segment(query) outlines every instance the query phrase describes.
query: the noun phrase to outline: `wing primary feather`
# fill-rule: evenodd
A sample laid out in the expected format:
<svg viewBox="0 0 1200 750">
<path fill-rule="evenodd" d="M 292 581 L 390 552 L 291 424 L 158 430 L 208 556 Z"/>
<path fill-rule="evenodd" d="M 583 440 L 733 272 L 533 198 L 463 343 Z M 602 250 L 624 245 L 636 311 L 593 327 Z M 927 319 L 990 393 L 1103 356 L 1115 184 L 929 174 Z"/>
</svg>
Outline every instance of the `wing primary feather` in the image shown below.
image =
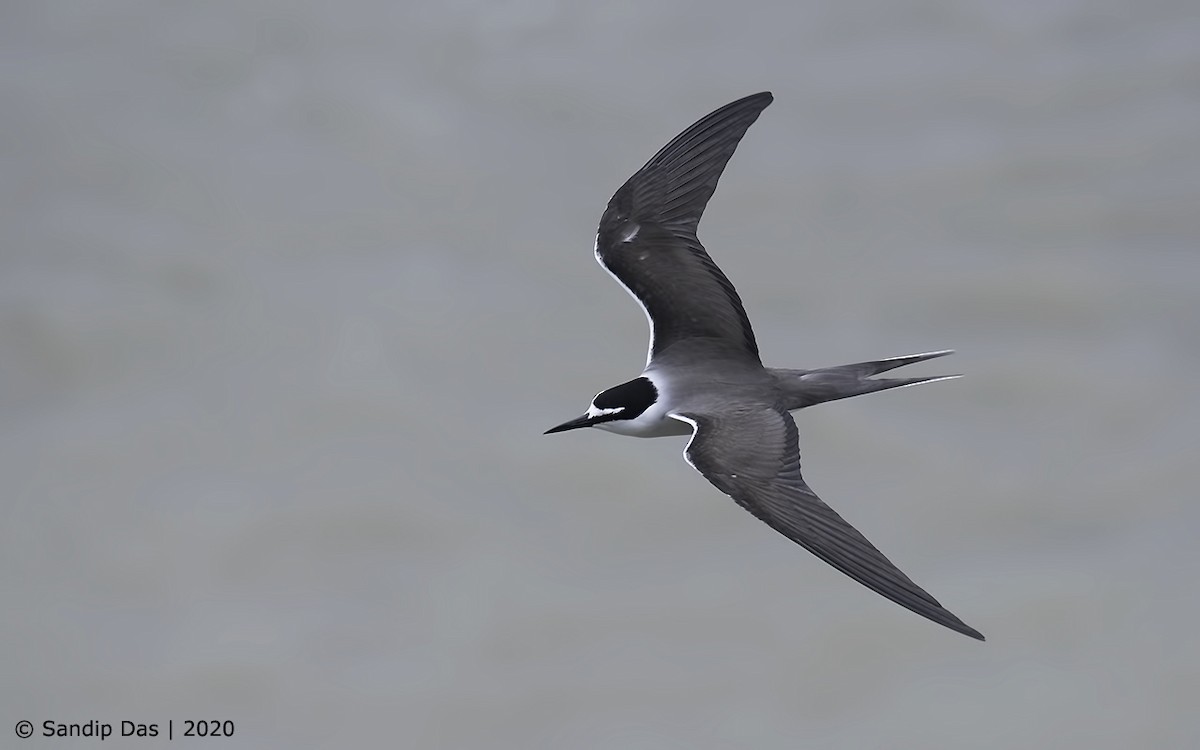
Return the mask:
<svg viewBox="0 0 1200 750">
<path fill-rule="evenodd" d="M 743 136 L 759 115 L 774 100 L 770 92 L 762 92 L 735 101 L 712 112 L 678 135 L 652 157 L 614 196 L 629 199 L 632 217 L 637 218 L 656 219 L 664 223 L 678 223 L 694 232 L 721 174 Z"/>
</svg>

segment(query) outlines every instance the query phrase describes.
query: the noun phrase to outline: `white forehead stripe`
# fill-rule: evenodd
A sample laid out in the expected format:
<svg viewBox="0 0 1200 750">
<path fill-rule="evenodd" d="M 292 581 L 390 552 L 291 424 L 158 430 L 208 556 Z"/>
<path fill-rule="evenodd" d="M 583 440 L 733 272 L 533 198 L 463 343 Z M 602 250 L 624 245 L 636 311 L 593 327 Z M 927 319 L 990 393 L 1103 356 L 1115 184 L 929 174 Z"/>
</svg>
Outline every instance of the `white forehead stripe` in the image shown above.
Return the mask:
<svg viewBox="0 0 1200 750">
<path fill-rule="evenodd" d="M 594 404 L 589 407 L 587 414 L 588 417 L 593 419 L 602 416 L 619 413 L 626 408 L 622 406 L 602 409 L 597 407 Z"/>
</svg>

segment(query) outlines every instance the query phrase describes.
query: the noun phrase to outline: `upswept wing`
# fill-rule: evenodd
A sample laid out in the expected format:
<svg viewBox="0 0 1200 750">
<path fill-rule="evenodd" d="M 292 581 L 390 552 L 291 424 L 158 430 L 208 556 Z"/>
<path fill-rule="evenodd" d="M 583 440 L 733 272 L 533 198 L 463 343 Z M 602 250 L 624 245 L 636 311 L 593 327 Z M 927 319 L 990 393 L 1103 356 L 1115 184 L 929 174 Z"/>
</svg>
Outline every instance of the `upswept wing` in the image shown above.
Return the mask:
<svg viewBox="0 0 1200 750">
<path fill-rule="evenodd" d="M 638 301 L 650 322 L 651 334 L 648 361 L 680 339 L 703 337 L 717 340 L 728 346 L 730 351 L 760 362 L 755 337 L 741 301 L 732 284 L 705 251 L 696 234 L 698 223 L 727 163 L 746 131 L 773 98 L 765 91 L 736 101 L 706 116 L 672 140 L 623 185 L 613 196 L 600 222 L 596 244 L 596 259 Z"/>
</svg>

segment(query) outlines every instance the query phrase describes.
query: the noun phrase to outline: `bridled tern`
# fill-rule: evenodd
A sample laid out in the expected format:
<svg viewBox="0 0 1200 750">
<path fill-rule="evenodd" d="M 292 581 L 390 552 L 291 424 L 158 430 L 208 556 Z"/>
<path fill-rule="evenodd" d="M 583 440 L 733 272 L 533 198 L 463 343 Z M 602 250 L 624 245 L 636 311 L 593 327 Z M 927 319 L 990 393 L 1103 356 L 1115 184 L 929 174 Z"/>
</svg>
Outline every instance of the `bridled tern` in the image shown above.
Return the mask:
<svg viewBox="0 0 1200 750">
<path fill-rule="evenodd" d="M 635 437 L 690 435 L 683 457 L 710 482 L 769 526 L 867 587 L 922 616 L 980 641 L 984 638 L 917 585 L 809 488 L 801 475 L 797 428 L 790 412 L 832 400 L 955 377 L 874 378 L 896 368 L 950 354 L 947 350 L 811 370 L 764 368 L 747 314 L 737 292 L 697 239 L 697 225 L 725 167 L 745 132 L 772 101 L 772 94 L 763 92 L 735 101 L 702 118 L 667 144 L 613 195 L 600 221 L 594 252 L 599 263 L 637 301 L 649 321 L 650 335 L 646 366 L 641 376 L 597 394 L 585 414 L 548 430 L 549 434 L 588 426 Z"/>
</svg>

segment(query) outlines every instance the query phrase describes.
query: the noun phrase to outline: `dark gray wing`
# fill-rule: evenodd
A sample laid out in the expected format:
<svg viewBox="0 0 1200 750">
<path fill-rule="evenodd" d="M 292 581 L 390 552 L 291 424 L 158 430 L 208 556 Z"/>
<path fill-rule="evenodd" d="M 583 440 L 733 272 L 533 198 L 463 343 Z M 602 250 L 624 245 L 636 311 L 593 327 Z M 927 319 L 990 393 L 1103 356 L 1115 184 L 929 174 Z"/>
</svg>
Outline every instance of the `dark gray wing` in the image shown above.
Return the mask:
<svg viewBox="0 0 1200 750">
<path fill-rule="evenodd" d="M 728 346 L 730 350 L 759 362 L 757 344 L 741 301 L 732 284 L 710 258 L 696 236 L 697 225 L 727 163 L 748 128 L 773 98 L 765 91 L 728 104 L 695 123 L 665 146 L 614 194 L 600 222 L 596 245 L 596 258 L 641 305 L 652 325 L 649 359 L 682 338 L 712 338 Z"/>
<path fill-rule="evenodd" d="M 797 428 L 790 414 L 765 407 L 745 407 L 717 415 L 686 413 L 671 416 L 692 424 L 694 432 L 684 453 L 689 463 L 717 487 L 764 522 L 842 572 L 889 599 L 937 623 L 982 641 L 984 636 L 961 621 L 905 575 L 849 523 L 818 498 L 805 483 L 800 472 Z"/>
</svg>

